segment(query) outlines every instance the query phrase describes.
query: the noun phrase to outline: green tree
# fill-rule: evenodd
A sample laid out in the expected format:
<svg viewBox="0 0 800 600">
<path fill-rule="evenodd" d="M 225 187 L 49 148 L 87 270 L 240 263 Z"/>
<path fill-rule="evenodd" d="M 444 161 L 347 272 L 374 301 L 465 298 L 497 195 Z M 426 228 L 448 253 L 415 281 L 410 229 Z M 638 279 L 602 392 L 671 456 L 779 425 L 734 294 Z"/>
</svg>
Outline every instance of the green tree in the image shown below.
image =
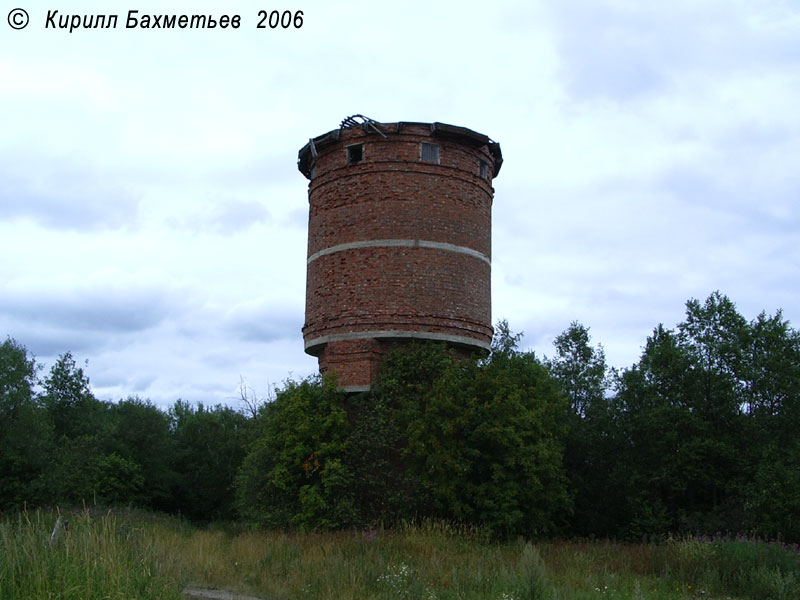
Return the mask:
<svg viewBox="0 0 800 600">
<path fill-rule="evenodd" d="M 110 406 L 110 418 L 112 425 L 109 447 L 111 452 L 106 454 L 105 465 L 116 465 L 122 467 L 117 471 L 123 475 L 126 469 L 131 469 L 132 473 L 127 479 L 132 484 L 129 488 L 117 487 L 128 490 L 128 496 L 123 498 L 120 492 L 115 492 L 114 502 L 124 502 L 162 510 L 173 509 L 172 495 L 176 484 L 177 475 L 171 466 L 175 455 L 171 416 L 146 400 L 135 397 L 130 397 Z"/>
<path fill-rule="evenodd" d="M 625 502 L 625 486 L 612 478 L 622 442 L 607 393 L 611 388 L 609 371 L 606 364 L 604 351 L 601 345 L 592 346 L 589 328 L 575 321 L 554 340 L 556 355 L 544 362 L 569 401 L 568 430 L 565 443 L 564 462 L 574 503 L 574 513 L 571 520 L 572 532 L 581 535 L 614 535 L 622 517 L 620 508 Z"/>
<path fill-rule="evenodd" d="M 678 327 L 678 339 L 690 358 L 693 372 L 694 393 L 688 408 L 691 413 L 694 434 L 687 444 L 686 453 L 693 457 L 687 492 L 688 517 L 707 530 L 729 528 L 741 522 L 743 487 L 746 481 L 747 426 L 744 412 L 749 338 L 750 332 L 747 320 L 740 314 L 731 300 L 719 292 L 713 292 L 702 305 L 698 300 L 688 300 L 686 307 L 686 318 Z"/>
<path fill-rule="evenodd" d="M 109 423 L 106 413 L 107 406 L 95 398 L 90 388 L 90 381 L 83 368 L 78 366 L 73 356 L 69 351 L 58 357 L 44 381 L 43 402 L 47 408 L 54 425 L 54 434 L 57 441 L 64 439 L 74 439 L 83 435 L 94 436 L 104 427 L 108 427 Z"/>
<path fill-rule="evenodd" d="M 249 420 L 241 413 L 221 405 L 209 408 L 200 403 L 195 408 L 185 401 L 177 401 L 171 410 L 172 426 L 172 457 L 169 468 L 161 464 L 161 481 L 168 481 L 175 472 L 172 500 L 174 508 L 195 521 L 232 520 L 235 516 L 235 498 L 234 481 L 245 455 L 250 438 Z"/>
<path fill-rule="evenodd" d="M 93 503 L 107 503 L 119 500 L 117 490 L 112 498 L 104 498 L 102 489 L 122 489 L 124 485 L 110 485 L 109 479 L 114 473 L 112 466 L 119 464 L 105 458 L 113 451 L 114 420 L 110 404 L 97 400 L 91 390 L 88 377 L 83 368 L 78 366 L 72 354 L 67 351 L 55 361 L 43 383 L 42 401 L 53 423 L 55 448 L 48 471 L 48 485 L 54 502 Z M 124 469 L 118 476 L 124 478 Z"/>
<path fill-rule="evenodd" d="M 624 503 L 624 512 L 619 526 L 621 533 L 637 537 L 650 534 L 658 534 L 679 529 L 681 517 L 679 512 L 688 482 L 688 473 L 701 465 L 695 462 L 695 457 L 686 454 L 686 447 L 697 433 L 689 407 L 694 390 L 684 377 L 691 372 L 689 358 L 679 344 L 673 332 L 659 325 L 648 339 L 639 363 L 620 374 L 617 395 L 613 403 L 614 418 L 619 428 L 617 435 L 624 440 L 610 478 L 620 484 Z"/>
<path fill-rule="evenodd" d="M 638 365 L 621 373 L 616 405 L 627 449 L 621 454 L 621 468 L 629 471 L 629 533 L 659 533 L 669 530 L 701 530 L 740 529 L 743 518 L 743 500 L 747 479 L 747 456 L 751 451 L 745 414 L 750 331 L 746 321 L 727 297 L 715 291 L 703 304 L 694 299 L 687 302 L 685 319 L 674 332 L 658 327 L 648 341 Z"/>
<path fill-rule="evenodd" d="M 499 535 L 539 535 L 557 530 L 564 522 L 570 506 L 562 463 L 567 404 L 554 381 L 533 354 L 518 351 L 515 337 L 502 325 L 490 356 L 482 360 L 457 353 L 438 343 L 402 343 L 388 350 L 373 392 L 348 397 L 329 380 L 314 379 L 288 384 L 260 414 L 258 437 L 244 461 L 237 481 L 239 506 L 244 517 L 266 526 L 328 529 L 429 517 L 482 525 Z"/>
<path fill-rule="evenodd" d="M 119 455 L 115 452 L 98 456 L 91 464 L 90 473 L 94 498 L 104 504 L 119 505 L 134 503 L 144 505 L 141 499 L 144 494 L 145 480 L 141 467 L 136 463 Z"/>
<path fill-rule="evenodd" d="M 37 367 L 34 359 L 28 357 L 26 348 L 10 338 L 0 345 L 0 449 L 0 510 L 21 506 L 25 503 L 35 505 L 48 499 L 44 476 L 51 447 L 51 426 L 46 413 L 39 403 L 33 389 L 36 382 Z"/>
<path fill-rule="evenodd" d="M 352 484 L 353 504 L 357 507 L 359 524 L 366 525 L 379 523 L 388 526 L 424 513 L 429 509 L 430 499 L 421 482 L 408 471 L 403 452 L 406 445 L 404 435 L 394 417 L 394 413 L 383 398 L 376 394 L 364 393 L 348 398 L 346 406 L 350 428 L 342 461 L 353 471 Z"/>
<path fill-rule="evenodd" d="M 577 322 L 572 322 L 567 330 L 556 337 L 554 344 L 556 351 L 555 357 L 544 361 L 550 372 L 559 383 L 562 390 L 569 400 L 572 411 L 579 417 L 585 417 L 587 411 L 596 406 L 605 404 L 607 390 L 609 386 L 607 378 L 607 369 L 604 350 L 601 344 L 594 348 L 590 343 L 591 339 L 588 328 Z"/>
<path fill-rule="evenodd" d="M 742 379 L 745 388 L 744 397 L 747 413 L 767 424 L 776 427 L 784 442 L 788 442 L 790 437 L 794 437 L 794 428 L 800 415 L 800 332 L 791 328 L 790 323 L 784 319 L 779 310 L 775 315 L 769 316 L 763 312 L 748 325 L 749 338 L 745 347 L 746 363 Z"/>
<path fill-rule="evenodd" d="M 566 429 L 566 403 L 555 382 L 532 353 L 520 352 L 517 347 L 518 336 L 512 335 L 505 323 L 500 323 L 491 355 L 481 362 L 463 358 L 439 344 L 412 344 L 402 346 L 387 355 L 374 396 L 380 405 L 387 407 L 400 435 L 401 466 L 414 483 L 403 488 L 424 491 L 413 504 L 419 515 L 450 519 L 486 526 L 499 535 L 517 534 L 538 535 L 552 532 L 562 526 L 570 506 L 562 463 L 563 440 Z"/>
<path fill-rule="evenodd" d="M 800 524 L 796 517 L 800 512 L 800 444 L 797 433 L 800 422 L 800 332 L 793 330 L 779 311 L 771 317 L 762 312 L 749 326 L 749 342 L 746 349 L 746 367 L 742 382 L 745 391 L 744 402 L 748 422 L 747 437 L 748 461 L 745 491 L 745 522 L 748 529 L 768 536 L 800 541 Z"/>
<path fill-rule="evenodd" d="M 243 463 L 237 481 L 237 501 L 240 514 L 246 519 L 267 527 L 313 529 L 332 529 L 359 524 L 359 516 L 353 501 L 354 475 L 342 461 L 348 450 L 347 441 L 350 425 L 345 404 L 346 395 L 329 379 L 311 378 L 298 382 L 287 382 L 286 387 L 278 391 L 275 400 L 263 407 L 257 422 L 257 437 Z"/>
</svg>

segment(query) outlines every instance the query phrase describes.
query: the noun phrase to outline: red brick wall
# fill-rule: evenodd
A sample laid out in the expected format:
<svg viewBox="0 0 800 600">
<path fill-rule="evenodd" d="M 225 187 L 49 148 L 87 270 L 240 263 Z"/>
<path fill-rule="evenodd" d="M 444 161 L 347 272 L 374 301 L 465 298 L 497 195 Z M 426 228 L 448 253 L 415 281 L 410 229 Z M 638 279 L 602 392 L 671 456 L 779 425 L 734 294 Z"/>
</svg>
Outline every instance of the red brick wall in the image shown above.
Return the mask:
<svg viewBox="0 0 800 600">
<path fill-rule="evenodd" d="M 381 354 L 380 339 L 409 336 L 449 340 L 486 348 L 492 337 L 490 287 L 492 176 L 495 161 L 489 149 L 468 137 L 439 135 L 424 124 L 379 124 L 386 138 L 368 128 L 341 129 L 338 141 L 329 138 L 317 146 L 309 189 L 309 225 L 306 320 L 303 331 L 307 352 L 319 356 L 321 371 L 334 370 L 344 388 L 363 388 L 373 380 Z M 439 144 L 439 165 L 420 161 L 420 142 Z M 348 165 L 346 146 L 363 143 L 363 160 Z M 489 164 L 488 178 L 479 177 L 480 160 Z"/>
<path fill-rule="evenodd" d="M 378 368 L 384 349 L 381 343 L 374 339 L 359 339 L 348 341 L 338 341 L 327 343 L 319 357 L 320 369 L 322 373 L 332 370 L 335 374 L 339 385 L 354 391 L 368 388 L 377 375 Z"/>
</svg>

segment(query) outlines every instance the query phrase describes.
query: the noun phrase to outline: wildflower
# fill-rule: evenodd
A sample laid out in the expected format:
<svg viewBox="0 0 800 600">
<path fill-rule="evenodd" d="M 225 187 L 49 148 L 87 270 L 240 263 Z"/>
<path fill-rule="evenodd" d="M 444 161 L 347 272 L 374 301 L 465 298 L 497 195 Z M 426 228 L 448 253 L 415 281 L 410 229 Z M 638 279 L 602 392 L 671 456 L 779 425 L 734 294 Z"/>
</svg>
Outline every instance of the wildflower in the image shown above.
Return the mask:
<svg viewBox="0 0 800 600">
<path fill-rule="evenodd" d="M 386 573 L 378 577 L 378 582 L 387 585 L 397 595 L 401 597 L 408 597 L 410 581 L 413 571 L 405 562 L 398 565 L 390 565 Z"/>
</svg>

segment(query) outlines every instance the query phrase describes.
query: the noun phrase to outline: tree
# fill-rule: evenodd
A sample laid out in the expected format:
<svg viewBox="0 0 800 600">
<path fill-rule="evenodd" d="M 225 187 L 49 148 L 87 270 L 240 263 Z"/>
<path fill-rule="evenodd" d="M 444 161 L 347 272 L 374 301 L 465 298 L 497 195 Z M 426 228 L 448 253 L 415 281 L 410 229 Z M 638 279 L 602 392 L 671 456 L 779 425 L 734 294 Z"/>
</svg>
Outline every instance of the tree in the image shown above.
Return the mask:
<svg viewBox="0 0 800 600">
<path fill-rule="evenodd" d="M 313 529 L 334 529 L 358 524 L 359 516 L 353 502 L 354 475 L 342 461 L 347 451 L 347 438 L 350 427 L 345 406 L 346 395 L 330 379 L 310 378 L 299 382 L 287 382 L 286 387 L 278 391 L 274 401 L 264 406 L 258 421 L 257 437 L 243 463 L 237 481 L 237 503 L 240 513 L 245 519 L 267 527 Z"/>
<path fill-rule="evenodd" d="M 419 515 L 455 520 L 485 526 L 499 535 L 539 535 L 555 531 L 563 524 L 570 506 L 562 464 L 563 438 L 565 431 L 566 404 L 555 382 L 532 353 L 521 352 L 516 348 L 519 337 L 510 333 L 506 324 L 501 322 L 491 355 L 480 362 L 462 358 L 440 344 L 412 344 L 400 346 L 386 356 L 374 396 L 380 405 L 386 407 L 400 434 L 401 466 L 412 480 L 404 489 L 422 489 L 421 499 L 413 503 Z"/>
<path fill-rule="evenodd" d="M 659 325 L 648 339 L 638 364 L 621 372 L 619 377 L 617 395 L 612 404 L 615 422 L 618 427 L 617 436 L 623 441 L 610 477 L 621 485 L 623 511 L 618 525 L 619 532 L 632 537 L 675 531 L 681 528 L 681 510 L 688 480 L 687 474 L 700 465 L 694 462 L 696 457 L 686 455 L 685 448 L 696 435 L 689 408 L 693 392 L 685 377 L 690 371 L 689 360 L 673 332 Z"/>
<path fill-rule="evenodd" d="M 743 495 L 747 479 L 746 458 L 749 451 L 746 420 L 744 414 L 747 364 L 748 324 L 728 298 L 716 291 L 702 304 L 696 300 L 687 301 L 685 319 L 674 332 L 659 326 L 648 340 L 639 363 L 621 374 L 615 405 L 626 447 L 621 454 L 621 463 L 629 473 L 630 490 L 628 494 L 629 522 L 628 531 L 632 534 L 660 533 L 669 530 L 705 530 L 738 529 L 743 519 Z"/>
<path fill-rule="evenodd" d="M 585 417 L 588 410 L 605 402 L 605 394 L 608 387 L 606 362 L 603 348 L 601 344 L 595 348 L 590 345 L 591 338 L 588 328 L 574 320 L 568 329 L 555 338 L 556 356 L 552 359 L 546 359 L 545 363 L 551 374 L 559 383 L 562 390 L 569 399 L 572 412 L 581 417 Z"/>
<path fill-rule="evenodd" d="M 172 421 L 172 458 L 170 468 L 176 474 L 173 495 L 174 508 L 195 521 L 232 520 L 235 516 L 235 498 L 234 483 L 237 472 L 244 458 L 250 438 L 247 419 L 242 413 L 220 405 L 210 408 L 199 403 L 195 408 L 185 401 L 177 401 L 170 412 Z"/>
<path fill-rule="evenodd" d="M 91 391 L 88 377 L 82 368 L 77 366 L 75 359 L 69 351 L 58 357 L 44 381 L 43 403 L 47 408 L 54 425 L 54 434 L 57 441 L 63 438 L 74 439 L 82 435 L 94 436 L 102 426 L 108 424 L 104 414 L 106 407 L 94 397 Z"/>
<path fill-rule="evenodd" d="M 109 417 L 112 423 L 109 447 L 105 457 L 104 469 L 110 466 L 123 467 L 116 470 L 123 475 L 128 468 L 130 475 L 125 477 L 132 485 L 128 488 L 117 486 L 118 490 L 128 489 L 125 498 L 120 491 L 115 491 L 114 502 L 123 502 L 163 510 L 173 509 L 172 495 L 178 477 L 172 467 L 175 454 L 175 446 L 171 429 L 172 421 L 169 415 L 148 401 L 133 396 L 111 405 Z"/>
<path fill-rule="evenodd" d="M 44 478 L 51 446 L 51 427 L 45 411 L 38 402 L 33 390 L 36 380 L 37 367 L 34 359 L 28 357 L 26 348 L 10 338 L 0 345 L 0 449 L 0 510 L 21 506 L 25 503 L 34 505 L 47 499 Z"/>
<path fill-rule="evenodd" d="M 795 433 L 792 427 L 800 416 L 800 332 L 792 329 L 788 321 L 784 320 L 781 311 L 777 311 L 775 315 L 770 316 L 763 312 L 749 324 L 747 342 L 744 348 L 747 363 L 742 373 L 744 388 L 744 399 L 747 413 L 758 419 L 779 426 L 781 436 Z"/>
<path fill-rule="evenodd" d="M 66 351 L 55 361 L 43 383 L 42 401 L 53 424 L 55 451 L 52 456 L 48 473 L 48 485 L 53 502 L 94 503 L 120 502 L 121 489 L 138 490 L 140 486 L 128 487 L 136 478 L 128 477 L 137 469 L 134 464 L 107 457 L 114 451 L 114 422 L 111 404 L 96 399 L 91 390 L 88 377 L 83 368 L 78 366 L 72 354 Z M 110 497 L 104 496 L 104 489 L 113 492 Z"/>
<path fill-rule="evenodd" d="M 500 336 L 489 358 L 481 360 L 458 353 L 438 343 L 399 343 L 386 353 L 378 380 L 372 392 L 349 397 L 329 380 L 313 379 L 287 385 L 259 416 L 259 435 L 243 463 L 237 483 L 239 506 L 243 516 L 264 526 L 328 529 L 380 523 L 390 525 L 401 520 L 429 517 L 480 525 L 499 535 L 540 535 L 555 531 L 564 524 L 570 505 L 562 461 L 567 405 L 556 384 L 533 354 L 517 351 L 515 337 L 499 326 Z"/>
<path fill-rule="evenodd" d="M 85 471 L 91 474 L 92 492 L 95 500 L 103 504 L 121 505 L 134 503 L 143 506 L 142 498 L 145 493 L 145 477 L 142 472 L 140 465 L 119 455 L 115 452 L 98 456 L 91 463 L 91 470 Z"/>
<path fill-rule="evenodd" d="M 706 530 L 729 528 L 741 521 L 743 488 L 746 482 L 747 424 L 744 409 L 750 332 L 747 320 L 738 312 L 734 303 L 719 291 L 711 293 L 704 303 L 691 299 L 686 304 L 686 318 L 678 327 L 678 338 L 690 361 L 691 373 L 684 376 L 693 383 L 693 393 L 688 406 L 695 435 L 687 442 L 686 455 L 693 455 L 687 510 L 690 520 L 693 513 L 704 516 L 699 520 Z"/>
<path fill-rule="evenodd" d="M 746 347 L 746 366 L 742 381 L 748 429 L 745 433 L 748 440 L 747 469 L 744 499 L 745 521 L 749 529 L 771 537 L 781 536 L 787 540 L 800 541 L 800 524 L 796 517 L 800 512 L 800 444 L 797 433 L 800 422 L 800 332 L 793 330 L 779 311 L 771 317 L 762 312 L 749 326 L 749 342 Z"/>
<path fill-rule="evenodd" d="M 557 336 L 554 342 L 556 353 L 553 358 L 545 360 L 546 366 L 570 404 L 564 455 L 564 463 L 574 503 L 574 512 L 571 524 L 573 532 L 580 535 L 611 535 L 616 529 L 620 520 L 619 509 L 624 500 L 623 486 L 612 484 L 612 478 L 621 444 L 607 394 L 611 386 L 602 345 L 592 346 L 588 328 L 577 322 L 572 322 L 567 330 Z"/>
<path fill-rule="evenodd" d="M 389 526 L 428 512 L 430 497 L 419 480 L 409 471 L 403 454 L 406 443 L 404 434 L 395 418 L 395 413 L 378 394 L 364 393 L 348 398 L 346 406 L 350 428 L 345 452 L 341 461 L 353 471 L 352 486 L 353 502 L 358 511 L 358 521 L 363 525 L 378 524 Z"/>
</svg>

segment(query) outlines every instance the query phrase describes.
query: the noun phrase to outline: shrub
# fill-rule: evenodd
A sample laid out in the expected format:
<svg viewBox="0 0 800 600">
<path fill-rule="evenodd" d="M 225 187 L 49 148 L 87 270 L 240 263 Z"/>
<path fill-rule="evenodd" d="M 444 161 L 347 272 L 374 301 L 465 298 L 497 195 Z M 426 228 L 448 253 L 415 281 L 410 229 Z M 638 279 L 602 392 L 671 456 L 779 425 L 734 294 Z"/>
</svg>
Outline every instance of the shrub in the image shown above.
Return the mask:
<svg viewBox="0 0 800 600">
<path fill-rule="evenodd" d="M 265 527 L 295 527 L 324 530 L 355 526 L 392 525 L 404 520 L 439 519 L 482 526 L 498 536 L 547 534 L 556 531 L 565 520 L 570 504 L 562 462 L 562 452 L 567 404 L 553 379 L 532 354 L 519 353 L 509 344 L 500 344 L 488 359 L 481 361 L 457 355 L 440 343 L 414 343 L 397 346 L 386 355 L 375 391 L 349 397 L 330 380 L 316 378 L 297 383 L 291 382 L 263 412 L 261 430 L 242 466 L 237 481 L 239 511 L 247 519 Z"/>
</svg>

